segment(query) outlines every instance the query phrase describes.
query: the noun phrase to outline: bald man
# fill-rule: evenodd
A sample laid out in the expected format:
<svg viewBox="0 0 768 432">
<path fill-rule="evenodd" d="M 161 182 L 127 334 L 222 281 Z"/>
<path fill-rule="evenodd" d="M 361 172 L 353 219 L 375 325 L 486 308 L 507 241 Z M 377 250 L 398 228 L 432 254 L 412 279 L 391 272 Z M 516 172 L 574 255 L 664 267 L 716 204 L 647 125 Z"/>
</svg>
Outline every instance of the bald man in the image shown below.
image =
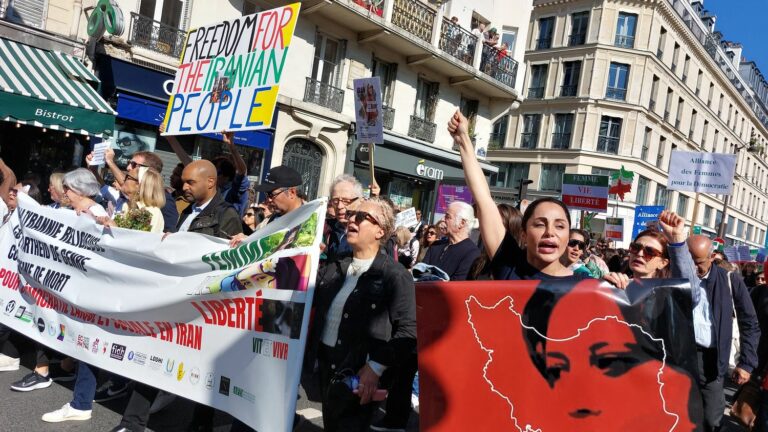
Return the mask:
<svg viewBox="0 0 768 432">
<path fill-rule="evenodd" d="M 198 160 L 188 164 L 182 172 L 183 192 L 185 199 L 191 203 L 181 214 L 177 227 L 177 232 L 193 232 L 226 239 L 243 232 L 239 214 L 231 204 L 226 202 L 218 191 L 216 167 L 208 160 Z M 142 431 L 146 428 L 150 414 L 150 408 L 158 393 L 157 389 L 141 383 L 136 383 L 119 425 L 111 430 L 118 431 Z M 191 430 L 212 430 L 214 412 L 213 408 L 197 404 L 194 411 Z"/>
<path fill-rule="evenodd" d="M 692 289 L 700 289 L 700 301 L 694 305 L 693 313 L 694 329 L 697 351 L 699 376 L 698 381 L 704 407 L 704 431 L 716 431 L 720 429 L 725 406 L 723 386 L 724 378 L 728 370 L 732 339 L 732 311 L 735 306 L 740 336 L 740 341 L 737 365 L 732 374 L 732 379 L 740 385 L 749 381 L 752 372 L 757 365 L 757 346 L 760 335 L 760 331 L 755 312 L 748 290 L 742 278 L 738 275 L 734 275 L 713 264 L 712 249 L 712 241 L 705 236 L 695 235 L 688 238 L 688 247 L 696 269 L 697 279 Z M 678 245 L 670 243 L 670 248 Z"/>
</svg>

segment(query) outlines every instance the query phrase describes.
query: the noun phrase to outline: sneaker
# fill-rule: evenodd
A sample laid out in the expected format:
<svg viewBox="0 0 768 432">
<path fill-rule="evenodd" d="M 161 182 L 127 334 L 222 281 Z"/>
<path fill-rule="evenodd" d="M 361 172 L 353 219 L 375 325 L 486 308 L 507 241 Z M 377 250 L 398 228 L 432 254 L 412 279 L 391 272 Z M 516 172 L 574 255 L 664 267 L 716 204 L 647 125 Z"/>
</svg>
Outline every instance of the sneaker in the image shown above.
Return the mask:
<svg viewBox="0 0 768 432">
<path fill-rule="evenodd" d="M 3 354 L 0 354 L 0 371 L 15 371 L 19 369 L 20 359 L 18 358 L 13 358 Z"/>
<path fill-rule="evenodd" d="M 59 364 L 49 364 L 49 377 L 55 382 L 69 382 L 74 381 L 76 377 L 75 370 L 69 371 L 64 370 Z"/>
<path fill-rule="evenodd" d="M 124 397 L 128 394 L 129 382 L 126 382 L 120 387 L 115 386 L 113 382 L 109 380 L 100 387 L 97 390 L 94 396 L 94 402 L 100 403 Z"/>
<path fill-rule="evenodd" d="M 52 383 L 52 379 L 49 377 L 41 375 L 34 371 L 25 376 L 20 380 L 16 382 L 11 385 L 11 389 L 17 391 L 26 392 L 31 391 L 37 389 L 41 389 L 49 387 Z"/>
<path fill-rule="evenodd" d="M 91 417 L 92 410 L 80 410 L 72 408 L 70 404 L 65 404 L 61 409 L 47 413 L 42 416 L 43 421 L 51 423 L 55 423 L 72 420 L 79 420 L 77 421 L 89 420 Z"/>
</svg>

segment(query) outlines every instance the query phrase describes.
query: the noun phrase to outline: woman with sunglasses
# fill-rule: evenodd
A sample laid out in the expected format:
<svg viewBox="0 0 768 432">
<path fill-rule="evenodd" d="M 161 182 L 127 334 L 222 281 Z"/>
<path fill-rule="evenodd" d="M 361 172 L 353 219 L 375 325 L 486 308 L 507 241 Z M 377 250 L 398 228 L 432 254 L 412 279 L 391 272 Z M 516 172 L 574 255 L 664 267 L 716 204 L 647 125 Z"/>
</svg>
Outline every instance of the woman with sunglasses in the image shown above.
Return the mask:
<svg viewBox="0 0 768 432">
<path fill-rule="evenodd" d="M 264 218 L 263 208 L 253 205 L 252 204 L 245 212 L 242 218 L 243 232 L 244 235 L 247 236 L 251 235 L 257 228 Z"/>
<path fill-rule="evenodd" d="M 582 260 L 585 254 L 587 247 L 589 238 L 585 232 L 579 229 L 571 229 L 568 244 L 567 242 L 566 253 L 561 256 L 561 263 L 575 273 L 582 274 L 591 277 L 596 277 Z"/>
<path fill-rule="evenodd" d="M 474 147 L 469 136 L 467 120 L 458 109 L 448 124 L 448 130 L 455 142 L 459 146 L 466 182 L 472 192 L 479 211 L 480 227 L 484 247 L 491 258 L 492 277 L 497 280 L 539 279 L 580 280 L 587 276 L 575 274 L 560 262 L 560 257 L 565 253 L 569 238 L 571 221 L 568 209 L 562 202 L 554 198 L 544 198 L 534 201 L 526 209 L 522 219 L 521 237 L 522 249 L 513 235 L 507 231 L 490 192 L 489 186 L 476 157 Z"/>
<path fill-rule="evenodd" d="M 423 233 L 420 242 L 420 249 L 416 261 L 417 263 L 422 262 L 431 244 L 438 240 L 437 225 L 428 225 L 423 229 Z"/>
<path fill-rule="evenodd" d="M 397 366 L 396 359 L 402 359 L 415 347 L 416 327 L 414 282 L 409 272 L 381 251 L 381 247 L 390 237 L 394 228 L 393 209 L 382 198 L 374 197 L 361 203 L 356 212 L 348 211 L 347 239 L 353 255 L 330 261 L 319 270 L 314 298 L 315 317 L 308 341 L 306 359 L 308 368 L 318 360 L 324 425 L 326 431 L 368 431 L 375 405 L 370 403 L 378 390 L 380 377 L 388 368 Z"/>
</svg>

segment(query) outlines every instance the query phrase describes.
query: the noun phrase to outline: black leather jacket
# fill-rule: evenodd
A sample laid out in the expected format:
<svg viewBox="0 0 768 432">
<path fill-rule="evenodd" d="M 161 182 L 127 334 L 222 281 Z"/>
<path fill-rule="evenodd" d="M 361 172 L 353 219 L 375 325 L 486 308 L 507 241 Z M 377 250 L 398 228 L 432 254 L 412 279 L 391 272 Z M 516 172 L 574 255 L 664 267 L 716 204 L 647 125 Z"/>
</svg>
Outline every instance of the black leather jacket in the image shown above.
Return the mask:
<svg viewBox="0 0 768 432">
<path fill-rule="evenodd" d="M 218 192 L 209 203 L 192 222 L 188 229 L 188 232 L 193 232 L 226 239 L 236 234 L 242 233 L 242 224 L 239 215 L 233 206 L 225 201 Z M 183 224 L 184 220 L 192 214 L 193 205 L 191 203 L 181 214 L 176 229 L 178 229 Z"/>
</svg>

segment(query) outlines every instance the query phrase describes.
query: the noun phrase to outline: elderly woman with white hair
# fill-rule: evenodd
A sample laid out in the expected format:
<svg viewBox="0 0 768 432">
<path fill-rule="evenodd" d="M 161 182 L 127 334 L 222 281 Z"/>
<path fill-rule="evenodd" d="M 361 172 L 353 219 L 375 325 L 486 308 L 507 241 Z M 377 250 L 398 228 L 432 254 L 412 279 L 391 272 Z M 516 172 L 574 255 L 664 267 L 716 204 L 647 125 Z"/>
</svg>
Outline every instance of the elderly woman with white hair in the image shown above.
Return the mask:
<svg viewBox="0 0 768 432">
<path fill-rule="evenodd" d="M 432 244 L 424 258 L 423 263 L 437 267 L 444 271 L 449 277 L 451 281 L 461 281 L 466 280 L 473 262 L 480 254 L 480 250 L 469 237 L 475 218 L 474 211 L 471 205 L 463 202 L 455 201 L 449 205 L 444 218 L 447 226 L 447 238 Z"/>
<path fill-rule="evenodd" d="M 100 194 L 100 186 L 98 181 L 92 172 L 84 168 L 79 168 L 65 174 L 62 182 L 65 195 L 69 200 L 72 207 L 76 212 L 88 214 L 95 218 L 109 216 L 104 208 L 93 199 Z"/>
<path fill-rule="evenodd" d="M 348 225 L 347 240 L 352 250 L 352 255 L 328 262 L 319 272 L 314 297 L 315 316 L 308 344 L 306 359 L 308 366 L 318 359 L 322 394 L 323 425 L 327 431 L 367 431 L 374 411 L 372 400 L 380 400 L 379 378 L 387 369 L 400 366 L 401 359 L 414 349 L 416 334 L 415 294 L 412 277 L 407 270 L 381 251 L 382 244 L 391 237 L 395 225 L 392 207 L 381 198 L 375 197 L 361 202 L 357 210 L 347 210 Z"/>
</svg>

